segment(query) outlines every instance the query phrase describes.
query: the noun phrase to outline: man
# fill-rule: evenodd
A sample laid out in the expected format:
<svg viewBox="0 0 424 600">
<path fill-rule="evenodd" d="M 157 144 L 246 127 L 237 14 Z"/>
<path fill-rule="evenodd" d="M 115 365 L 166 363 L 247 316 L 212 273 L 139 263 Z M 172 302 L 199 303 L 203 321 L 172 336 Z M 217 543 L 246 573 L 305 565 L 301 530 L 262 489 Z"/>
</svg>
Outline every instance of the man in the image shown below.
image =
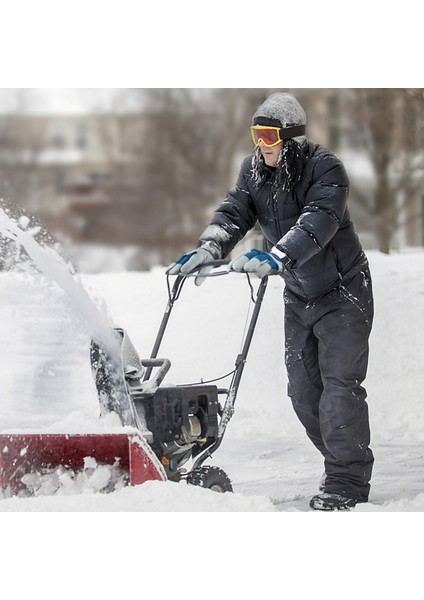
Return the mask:
<svg viewBox="0 0 424 600">
<path fill-rule="evenodd" d="M 255 273 L 260 277 L 279 273 L 284 279 L 286 359 L 289 394 L 295 411 L 309 437 L 324 457 L 325 474 L 320 493 L 311 498 L 310 507 L 319 510 L 348 509 L 368 500 L 374 457 L 369 447 L 370 435 L 366 391 L 361 385 L 366 375 L 368 359 L 368 341 L 373 319 L 373 298 L 369 266 L 346 207 L 349 183 L 347 174 L 340 160 L 328 150 L 306 138 L 306 115 L 297 100 L 290 94 L 276 93 L 267 98 L 254 114 L 251 131 L 256 151 L 243 161 L 236 186 L 231 190 L 202 235 L 197 249 L 182 256 L 167 269 L 170 274 L 186 273 L 212 259 L 226 257 L 258 220 L 265 238 L 265 250 L 254 250 L 238 256 L 229 264 L 233 270 Z M 202 269 L 195 283 L 202 283 Z"/>
</svg>

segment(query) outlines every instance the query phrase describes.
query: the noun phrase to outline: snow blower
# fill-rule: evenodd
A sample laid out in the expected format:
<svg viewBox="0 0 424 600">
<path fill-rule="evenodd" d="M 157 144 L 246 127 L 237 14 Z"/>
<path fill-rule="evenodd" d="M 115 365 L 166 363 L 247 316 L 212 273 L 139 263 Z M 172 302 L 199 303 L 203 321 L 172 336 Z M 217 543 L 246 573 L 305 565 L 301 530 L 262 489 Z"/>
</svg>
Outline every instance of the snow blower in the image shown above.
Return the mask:
<svg viewBox="0 0 424 600">
<path fill-rule="evenodd" d="M 249 277 L 246 273 L 254 306 L 241 351 L 236 360 L 234 369 L 227 375 L 206 383 L 167 386 L 162 383 L 171 366 L 170 359 L 157 357 L 173 307 L 189 277 L 196 276 L 194 272 L 187 275 L 177 276 L 172 289 L 167 275 L 168 300 L 150 358 L 141 360 L 124 329 L 115 329 L 120 345 L 120 355 L 117 359 L 99 340 L 92 340 L 90 356 L 93 375 L 98 394 L 101 416 L 113 412 L 117 414 L 123 426 L 123 433 L 75 434 L 0 434 L 0 489 L 7 495 L 28 495 L 28 475 L 42 475 L 61 468 L 61 475 L 67 472 L 75 473 L 94 463 L 119 468 L 125 475 L 125 484 L 135 485 L 150 480 L 186 480 L 189 484 L 201 486 L 221 493 L 232 491 L 231 480 L 220 467 L 202 465 L 220 446 L 227 426 L 234 412 L 234 405 L 267 284 L 267 278 L 262 279 L 255 297 Z M 219 268 L 228 265 L 228 261 L 212 261 L 205 266 L 213 267 L 207 277 L 223 276 L 234 271 Z M 213 382 L 232 376 L 229 388 L 218 388 Z M 114 491 L 109 484 L 102 491 Z M 185 467 L 191 459 L 193 466 L 189 469 Z"/>
</svg>

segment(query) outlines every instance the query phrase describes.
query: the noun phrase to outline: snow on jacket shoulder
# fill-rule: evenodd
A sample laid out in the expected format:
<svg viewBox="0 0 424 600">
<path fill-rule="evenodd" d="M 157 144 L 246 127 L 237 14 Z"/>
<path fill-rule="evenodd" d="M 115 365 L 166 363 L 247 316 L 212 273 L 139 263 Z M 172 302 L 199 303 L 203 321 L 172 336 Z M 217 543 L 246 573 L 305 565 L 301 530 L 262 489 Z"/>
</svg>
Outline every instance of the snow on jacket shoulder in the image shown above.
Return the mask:
<svg viewBox="0 0 424 600">
<path fill-rule="evenodd" d="M 202 234 L 200 243 L 209 247 L 216 256 L 226 257 L 258 220 L 265 238 L 265 246 L 268 250 L 276 244 L 286 252 L 292 263 L 283 275 L 288 289 L 305 298 L 312 298 L 324 294 L 351 277 L 368 264 L 346 206 L 349 188 L 348 176 L 342 163 L 333 153 L 321 146 L 308 141 L 307 156 L 301 178 L 292 191 L 274 190 L 275 170 L 268 167 L 268 177 L 259 187 L 253 179 L 251 155 L 243 161 L 237 182 L 215 213 L 211 223 Z"/>
</svg>

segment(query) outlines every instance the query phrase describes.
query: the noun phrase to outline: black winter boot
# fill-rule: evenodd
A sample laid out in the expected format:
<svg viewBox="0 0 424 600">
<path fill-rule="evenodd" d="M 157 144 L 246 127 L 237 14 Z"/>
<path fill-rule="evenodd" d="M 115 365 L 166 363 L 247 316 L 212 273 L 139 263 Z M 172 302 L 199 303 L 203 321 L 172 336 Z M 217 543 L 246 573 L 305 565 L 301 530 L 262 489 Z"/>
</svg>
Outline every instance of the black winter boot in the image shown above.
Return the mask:
<svg viewBox="0 0 424 600">
<path fill-rule="evenodd" d="M 347 510 L 355 507 L 358 501 L 352 498 L 350 498 L 337 494 L 324 492 L 320 494 L 313 496 L 310 502 L 310 507 L 316 510 L 328 511 L 339 510 Z"/>
</svg>

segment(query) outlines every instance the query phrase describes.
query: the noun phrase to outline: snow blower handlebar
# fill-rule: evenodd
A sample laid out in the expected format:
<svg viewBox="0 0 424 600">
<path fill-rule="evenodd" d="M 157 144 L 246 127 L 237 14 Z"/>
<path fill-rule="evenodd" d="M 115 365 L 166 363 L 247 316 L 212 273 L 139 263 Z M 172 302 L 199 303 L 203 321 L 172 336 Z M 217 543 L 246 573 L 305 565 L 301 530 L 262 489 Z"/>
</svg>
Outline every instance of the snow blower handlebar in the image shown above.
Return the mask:
<svg viewBox="0 0 424 600">
<path fill-rule="evenodd" d="M 248 274 L 244 273 L 247 277 L 251 292 L 251 298 L 254 304 L 254 308 L 240 353 L 237 357 L 232 379 L 228 390 L 223 390 L 219 393 L 226 393 L 226 400 L 222 412 L 217 437 L 214 443 L 198 455 L 193 469 L 197 468 L 220 446 L 227 426 L 234 412 L 234 406 L 245 365 L 265 293 L 269 277 L 262 277 L 255 299 L 253 295 L 253 289 Z M 178 299 L 184 284 L 188 277 L 196 276 L 200 270 L 207 266 L 216 268 L 228 265 L 231 261 L 225 260 L 214 260 L 204 264 L 185 275 L 178 275 L 171 290 L 167 274 L 167 281 L 169 298 L 151 354 L 151 359 L 156 359 L 174 303 Z M 212 277 L 237 272 L 229 269 L 208 272 L 204 277 Z M 143 381 L 149 380 L 153 368 L 150 367 L 146 369 Z"/>
</svg>

